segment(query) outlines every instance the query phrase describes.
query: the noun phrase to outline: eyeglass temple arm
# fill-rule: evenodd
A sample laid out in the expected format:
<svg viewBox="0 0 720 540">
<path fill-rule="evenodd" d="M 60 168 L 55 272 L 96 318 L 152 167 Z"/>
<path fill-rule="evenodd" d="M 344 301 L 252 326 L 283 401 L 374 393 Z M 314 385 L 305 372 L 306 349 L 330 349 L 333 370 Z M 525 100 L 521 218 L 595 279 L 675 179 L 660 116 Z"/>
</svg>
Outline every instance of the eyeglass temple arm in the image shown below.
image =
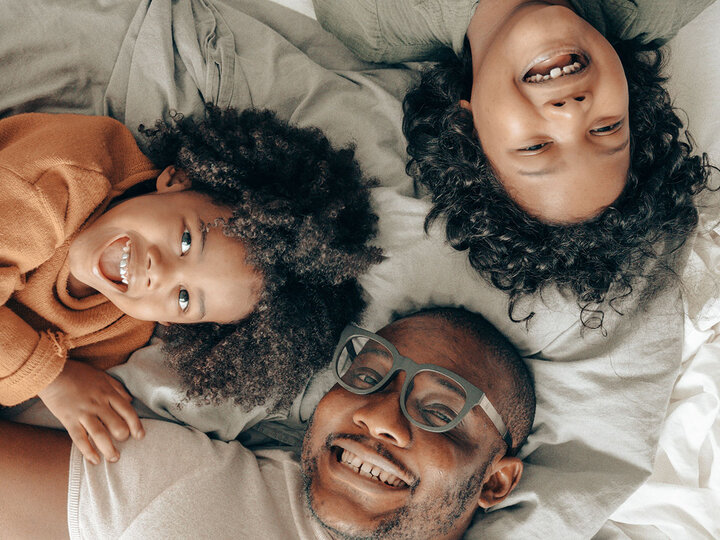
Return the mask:
<svg viewBox="0 0 720 540">
<path fill-rule="evenodd" d="M 478 404 L 487 415 L 497 430 L 509 449 L 512 448 L 512 438 L 502 418 L 485 394 L 484 393 Z"/>
</svg>

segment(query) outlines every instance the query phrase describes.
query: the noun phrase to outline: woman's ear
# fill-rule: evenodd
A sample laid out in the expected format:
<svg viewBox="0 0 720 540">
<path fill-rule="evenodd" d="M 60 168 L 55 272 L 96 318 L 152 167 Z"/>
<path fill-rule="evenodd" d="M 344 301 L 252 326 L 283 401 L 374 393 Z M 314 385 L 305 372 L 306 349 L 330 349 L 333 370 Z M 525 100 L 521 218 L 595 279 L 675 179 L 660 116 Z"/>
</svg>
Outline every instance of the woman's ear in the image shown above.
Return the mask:
<svg viewBox="0 0 720 540">
<path fill-rule="evenodd" d="M 472 114 L 472 110 L 470 102 L 462 98 L 459 102 L 459 106 Z"/>
<path fill-rule="evenodd" d="M 502 501 L 515 487 L 520 479 L 523 469 L 523 464 L 521 460 L 515 457 L 511 457 L 505 456 L 490 466 L 490 475 L 487 479 L 481 490 L 478 502 L 479 506 L 486 509 Z"/>
<path fill-rule="evenodd" d="M 168 166 L 161 172 L 156 181 L 156 192 L 163 193 L 183 191 L 191 188 L 192 182 L 184 171 L 173 166 Z"/>
</svg>

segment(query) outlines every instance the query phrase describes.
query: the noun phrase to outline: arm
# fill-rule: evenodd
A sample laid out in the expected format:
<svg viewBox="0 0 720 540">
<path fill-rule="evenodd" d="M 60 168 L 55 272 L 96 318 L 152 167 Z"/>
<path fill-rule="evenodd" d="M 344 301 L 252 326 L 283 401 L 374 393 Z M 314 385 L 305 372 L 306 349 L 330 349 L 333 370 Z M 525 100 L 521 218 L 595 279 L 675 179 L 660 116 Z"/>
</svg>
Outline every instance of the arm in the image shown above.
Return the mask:
<svg viewBox="0 0 720 540">
<path fill-rule="evenodd" d="M 323 27 L 344 42 L 358 56 L 367 61 L 391 63 L 432 59 L 444 48 L 451 48 L 457 52 L 461 51 L 468 25 L 479 0 L 433 0 L 429 1 L 411 0 L 313 0 L 317 18 Z"/>
<path fill-rule="evenodd" d="M 67 434 L 63 432 L 0 421 L 0 520 L 0 529 L 8 538 L 67 538 L 67 500 L 68 470 L 71 442 Z"/>
</svg>

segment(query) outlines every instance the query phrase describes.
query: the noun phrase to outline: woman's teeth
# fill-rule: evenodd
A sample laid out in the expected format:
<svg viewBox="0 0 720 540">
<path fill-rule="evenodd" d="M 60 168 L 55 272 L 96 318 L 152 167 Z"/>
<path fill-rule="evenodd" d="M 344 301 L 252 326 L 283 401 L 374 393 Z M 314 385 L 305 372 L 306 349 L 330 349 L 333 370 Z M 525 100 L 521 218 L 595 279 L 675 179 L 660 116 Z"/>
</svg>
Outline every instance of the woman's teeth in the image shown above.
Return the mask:
<svg viewBox="0 0 720 540">
<path fill-rule="evenodd" d="M 583 67 L 579 62 L 574 62 L 574 63 L 566 65 L 562 67 L 555 67 L 551 69 L 549 73 L 544 75 L 542 74 L 529 75 L 524 78 L 524 82 L 533 83 L 541 82 L 557 78 L 577 72 Z"/>
<path fill-rule="evenodd" d="M 128 276 L 128 263 L 130 256 L 130 246 L 131 242 L 129 238 L 126 243 L 122 249 L 122 253 L 121 258 L 119 264 L 119 271 L 121 278 L 122 283 L 129 285 Z"/>
</svg>

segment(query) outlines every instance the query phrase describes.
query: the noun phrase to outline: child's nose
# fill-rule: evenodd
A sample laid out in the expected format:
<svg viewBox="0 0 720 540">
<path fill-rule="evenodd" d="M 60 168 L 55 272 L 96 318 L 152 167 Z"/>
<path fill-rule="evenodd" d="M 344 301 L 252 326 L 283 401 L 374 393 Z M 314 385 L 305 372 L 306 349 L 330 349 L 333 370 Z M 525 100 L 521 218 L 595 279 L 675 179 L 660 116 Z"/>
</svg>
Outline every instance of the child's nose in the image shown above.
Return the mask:
<svg viewBox="0 0 720 540">
<path fill-rule="evenodd" d="M 172 264 L 172 257 L 163 256 L 162 251 L 156 245 L 148 247 L 146 261 L 146 280 L 148 289 L 155 290 L 164 286 L 175 283 L 173 279 L 174 275 L 177 271 L 176 265 Z"/>
</svg>

